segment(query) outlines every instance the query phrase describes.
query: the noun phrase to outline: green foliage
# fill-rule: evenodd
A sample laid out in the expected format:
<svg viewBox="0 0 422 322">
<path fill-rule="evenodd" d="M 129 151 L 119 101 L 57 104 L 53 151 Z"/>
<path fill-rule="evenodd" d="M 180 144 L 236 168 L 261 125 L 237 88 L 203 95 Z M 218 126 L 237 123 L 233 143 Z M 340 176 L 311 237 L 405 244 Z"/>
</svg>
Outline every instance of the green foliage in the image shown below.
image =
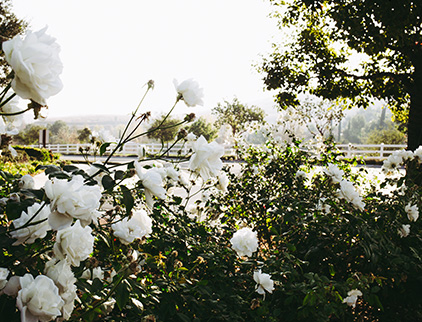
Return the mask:
<svg viewBox="0 0 422 322">
<path fill-rule="evenodd" d="M 0 2 L 0 42 L 2 43 L 7 40 L 10 39 L 19 34 L 21 34 L 25 31 L 27 27 L 27 23 L 21 19 L 17 18 L 13 12 L 12 14 L 12 4 L 10 0 L 4 0 Z M 1 69 L 0 84 L 1 86 L 5 86 L 9 81 L 6 77 L 11 71 L 10 67 L 5 60 L 3 51 L 1 51 L 0 58 L 0 71 Z"/>
<path fill-rule="evenodd" d="M 224 104 L 218 103 L 218 105 L 212 109 L 212 113 L 217 117 L 216 124 L 219 126 L 226 124 L 231 127 L 233 137 L 244 132 L 250 123 L 254 121 L 264 123 L 265 113 L 261 108 L 254 106 L 250 107 L 244 104 L 240 103 L 238 99 L 234 98 L 232 102 L 225 101 Z"/>
<path fill-rule="evenodd" d="M 422 305 L 417 299 L 417 289 L 422 286 L 422 280 L 418 272 L 422 269 L 420 232 L 422 227 L 420 221 L 411 224 L 412 235 L 405 238 L 399 236 L 398 231 L 403 223 L 410 223 L 404 210 L 406 204 L 415 203 L 420 206 L 421 189 L 409 180 L 406 184 L 408 190 L 401 190 L 404 181 L 387 180 L 393 186 L 391 194 L 382 192 L 375 186 L 363 187 L 367 174 L 365 170 L 352 172 L 348 164 L 337 164 L 344 172 L 343 179 L 353 182 L 364 194 L 365 207 L 361 210 L 349 202 L 337 196 L 340 185 L 315 167 L 324 167 L 336 162 L 335 150 L 330 148 L 322 153 L 327 159 L 317 159 L 302 150 L 299 141 L 281 148 L 269 143 L 265 149 L 251 148 L 243 155 L 245 164 L 239 177 L 232 174 L 228 194 L 211 201 L 216 213 L 223 213 L 225 224 L 229 226 L 244 223 L 255 229 L 260 239 L 261 251 L 254 259 L 271 273 L 273 279 L 278 282 L 276 290 L 261 303 L 261 307 L 275 320 L 292 321 L 348 321 L 364 319 L 385 321 L 404 320 L 419 320 L 422 316 Z M 342 301 L 351 289 L 360 289 L 364 295 L 358 301 L 355 309 L 348 308 Z M 306 179 L 296 175 L 300 169 L 308 175 Z"/>
<path fill-rule="evenodd" d="M 39 138 L 39 131 L 45 129 L 45 127 L 43 126 L 33 124 L 29 124 L 25 126 L 25 127 L 20 133 L 14 136 L 13 137 L 13 141 L 17 143 L 18 144 L 31 145 L 38 144 Z"/>
<path fill-rule="evenodd" d="M 218 129 L 214 127 L 211 123 L 207 122 L 203 117 L 200 117 L 193 123 L 187 127 L 186 128 L 186 132 L 195 134 L 197 137 L 204 136 L 207 141 L 211 141 L 215 139 L 218 133 Z"/>
<path fill-rule="evenodd" d="M 406 138 L 404 134 L 395 128 L 393 127 L 388 127 L 390 128 L 386 128 L 378 130 L 376 129 L 367 134 L 369 135 L 368 136 L 366 140 L 366 143 L 371 144 L 382 144 L 380 143 L 389 144 L 405 144 Z"/>
<path fill-rule="evenodd" d="M 82 129 L 77 131 L 78 135 L 78 140 L 82 143 L 86 143 L 90 142 L 92 135 L 92 133 L 90 129 L 86 127 Z"/>
<path fill-rule="evenodd" d="M 409 117 L 409 149 L 414 150 L 421 144 L 420 127 L 421 117 L 411 111 L 419 107 L 422 99 L 417 89 L 422 86 L 422 63 L 421 3 L 410 0 L 400 2 L 388 1 L 377 1 L 363 2 L 358 0 L 342 1 L 326 1 L 318 0 L 306 1 L 298 0 L 286 1 L 272 0 L 273 5 L 283 7 L 274 15 L 293 41 L 277 45 L 274 52 L 264 60 L 260 69 L 264 76 L 264 81 L 268 90 L 278 90 L 277 101 L 281 108 L 298 104 L 298 94 L 307 92 L 328 99 L 344 99 L 349 101 L 352 106 L 368 106 L 373 98 L 386 100 L 398 121 L 405 122 Z M 357 68 L 357 56 L 362 61 Z"/>
<path fill-rule="evenodd" d="M 161 115 L 161 116 L 155 119 L 149 127 L 147 137 L 158 140 L 161 142 L 168 142 L 175 139 L 180 127 L 181 121 L 177 119 L 170 117 L 166 117 L 165 115 Z"/>
</svg>

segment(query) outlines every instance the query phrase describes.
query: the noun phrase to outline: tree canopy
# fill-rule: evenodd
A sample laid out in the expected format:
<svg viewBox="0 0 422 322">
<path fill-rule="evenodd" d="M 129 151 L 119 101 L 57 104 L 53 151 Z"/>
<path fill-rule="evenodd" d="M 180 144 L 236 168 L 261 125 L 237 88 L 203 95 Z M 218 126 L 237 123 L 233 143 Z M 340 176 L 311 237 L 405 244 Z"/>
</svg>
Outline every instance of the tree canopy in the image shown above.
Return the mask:
<svg viewBox="0 0 422 322">
<path fill-rule="evenodd" d="M 17 18 L 11 11 L 12 9 L 10 0 L 2 0 L 0 3 L 0 48 L 2 48 L 1 44 L 19 34 L 23 33 L 27 27 L 27 23 L 22 20 Z M 7 82 L 6 76 L 11 72 L 10 68 L 5 59 L 3 51 L 1 51 L 0 58 L 0 85 L 4 86 Z"/>
<path fill-rule="evenodd" d="M 280 28 L 288 28 L 290 41 L 275 46 L 275 51 L 263 60 L 260 70 L 264 75 L 264 82 L 268 90 L 279 90 L 276 99 L 281 108 L 299 104 L 298 95 L 308 93 L 329 99 L 342 99 L 349 102 L 350 106 L 368 107 L 375 98 L 385 100 L 397 119 L 408 123 L 408 148 L 413 150 L 422 144 L 422 90 L 422 2 L 412 0 L 394 1 L 388 0 L 270 0 L 277 9 L 274 15 L 280 22 Z"/>
<path fill-rule="evenodd" d="M 254 121 L 263 122 L 265 117 L 265 112 L 260 108 L 256 106 L 249 106 L 241 103 L 237 98 L 234 98 L 232 102 L 224 101 L 224 105 L 220 103 L 212 109 L 212 113 L 217 117 L 216 124 L 218 126 L 225 124 L 229 125 L 232 131 L 232 135 L 235 136 L 245 131 L 247 127 L 250 123 Z"/>
<path fill-rule="evenodd" d="M 194 134 L 198 137 L 203 136 L 209 142 L 215 139 L 218 133 L 218 129 L 211 124 L 212 123 L 207 122 L 205 118 L 201 117 L 194 122 L 189 126 L 185 129 L 188 133 L 190 132 Z"/>
<path fill-rule="evenodd" d="M 162 115 L 153 120 L 148 130 L 150 132 L 147 134 L 148 138 L 154 139 L 163 142 L 168 142 L 174 139 L 178 132 L 180 127 L 181 121 L 175 118 L 170 117 Z"/>
</svg>

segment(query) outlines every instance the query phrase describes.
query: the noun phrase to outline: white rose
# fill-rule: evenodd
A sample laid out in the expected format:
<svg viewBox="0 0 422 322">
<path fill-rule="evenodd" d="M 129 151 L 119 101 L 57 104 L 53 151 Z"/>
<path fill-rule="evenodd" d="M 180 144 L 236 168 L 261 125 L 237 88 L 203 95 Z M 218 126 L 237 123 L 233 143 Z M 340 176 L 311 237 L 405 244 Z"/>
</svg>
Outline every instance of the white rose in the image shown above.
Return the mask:
<svg viewBox="0 0 422 322">
<path fill-rule="evenodd" d="M 338 192 L 338 196 L 343 198 L 350 202 L 351 203 L 357 208 L 362 211 L 364 210 L 365 204 L 362 200 L 362 199 L 358 192 L 354 187 L 352 183 L 346 180 L 342 180 L 340 183 L 340 189 Z"/>
<path fill-rule="evenodd" d="M 59 294 L 59 290 L 51 279 L 44 275 L 39 275 L 34 279 L 32 275 L 27 274 L 20 278 L 20 283 L 21 287 L 17 297 L 17 306 L 21 312 L 21 322 L 49 321 L 54 319 L 61 314 L 61 310 L 63 306 L 64 302 Z"/>
<path fill-rule="evenodd" d="M 331 178 L 334 183 L 339 183 L 341 180 L 342 182 L 342 176 L 344 175 L 344 171 L 339 168 L 336 164 L 328 164 L 327 168 L 325 168 L 324 167 L 323 172 Z"/>
<path fill-rule="evenodd" d="M 145 210 L 136 210 L 130 219 L 126 218 L 113 224 L 112 225 L 113 233 L 123 244 L 127 245 L 131 243 L 136 239 L 140 239 L 152 233 L 152 220 L 147 214 Z"/>
<path fill-rule="evenodd" d="M 74 308 L 74 302 L 77 297 L 77 288 L 75 284 L 77 280 L 76 279 L 71 269 L 69 262 L 65 259 L 57 262 L 57 259 L 52 259 L 46 263 L 44 271 L 45 275 L 52 279 L 59 290 L 59 294 L 63 300 L 64 304 L 61 310 L 62 318 L 66 320 L 69 319 Z"/>
<path fill-rule="evenodd" d="M 7 282 L 7 278 L 9 274 L 9 270 L 6 268 L 1 267 L 0 270 L 0 292 L 5 287 L 8 281 Z"/>
<path fill-rule="evenodd" d="M 100 206 L 101 192 L 99 185 L 91 186 L 85 185 L 83 177 L 79 175 L 73 177 L 70 181 L 57 179 L 50 180 L 46 181 L 44 188 L 47 196 L 51 201 L 50 207 L 52 212 L 49 217 L 50 226 L 54 229 L 58 230 L 71 225 L 73 221 L 73 218 L 80 220 L 83 225 L 87 225 L 96 220 L 100 214 L 97 210 Z"/>
<path fill-rule="evenodd" d="M 191 79 L 188 79 L 179 84 L 177 80 L 173 80 L 176 90 L 180 96 L 181 95 L 187 106 L 194 107 L 192 106 L 199 105 L 203 106 L 203 89 L 199 87 L 199 83 Z"/>
<path fill-rule="evenodd" d="M 37 203 L 27 208 L 27 210 L 22 212 L 20 217 L 12 222 L 16 230 L 10 231 L 10 236 L 15 239 L 17 239 L 12 245 L 19 245 L 25 243 L 29 244 L 33 243 L 38 238 L 44 238 L 49 230 L 51 230 L 50 226 L 47 219 L 50 214 L 50 209 L 46 205 Z M 28 226 L 24 228 L 19 228 L 24 226 L 38 211 L 38 214 L 33 218 L 31 222 Z"/>
<path fill-rule="evenodd" d="M 354 308 L 356 305 L 357 298 L 360 296 L 362 296 L 362 292 L 359 290 L 355 289 L 348 292 L 348 297 L 347 297 L 343 299 L 343 303 L 347 303 L 347 305 L 351 306 Z"/>
<path fill-rule="evenodd" d="M 240 229 L 234 233 L 232 238 L 230 240 L 233 249 L 237 252 L 239 256 L 252 256 L 252 253 L 256 251 L 258 247 L 258 242 L 257 233 L 250 228 L 246 227 Z"/>
<path fill-rule="evenodd" d="M 400 237 L 404 238 L 402 237 L 407 237 L 410 233 L 410 225 L 408 224 L 403 224 L 402 227 L 399 228 L 398 232 L 400 236 Z"/>
<path fill-rule="evenodd" d="M 1 126 L 1 133 L 6 133 L 10 135 L 15 135 L 19 133 L 19 129 L 18 128 L 22 125 L 23 121 L 23 114 L 19 114 L 17 115 L 2 115 L 2 119 L 0 117 L 0 120 L 5 120 L 4 121 Z M 19 102 L 19 97 L 15 96 L 4 105 L 0 108 L 0 112 L 10 114 L 16 113 L 22 111 L 18 104 Z M 6 101 L 10 97 L 7 93 L 3 100 Z"/>
<path fill-rule="evenodd" d="M 19 188 L 22 189 L 33 189 L 35 185 L 35 182 L 32 176 L 28 174 L 26 174 L 20 178 L 19 183 Z"/>
<path fill-rule="evenodd" d="M 221 158 L 224 154 L 224 147 L 218 144 L 214 141 L 209 144 L 204 137 L 200 136 L 197 141 L 193 143 L 193 148 L 194 153 L 191 157 L 189 163 L 189 169 L 192 171 L 198 172 L 204 181 L 206 181 L 212 176 L 217 176 L 222 168 L 223 164 Z"/>
<path fill-rule="evenodd" d="M 189 142 L 192 142 L 196 140 L 197 138 L 195 134 L 191 132 L 186 136 L 186 140 Z"/>
<path fill-rule="evenodd" d="M 223 171 L 222 170 L 218 176 L 218 181 L 217 188 L 221 190 L 222 191 L 227 191 L 227 188 L 230 182 L 226 172 Z"/>
<path fill-rule="evenodd" d="M 53 37 L 45 34 L 47 27 L 35 32 L 28 31 L 23 39 L 18 35 L 6 42 L 2 45 L 6 60 L 12 68 L 15 74 L 12 83 L 12 87 L 16 94 L 22 98 L 26 99 L 30 99 L 42 105 L 46 105 L 46 99 L 60 92 L 63 86 L 59 76 L 62 72 L 63 66 L 59 56 L 60 48 Z"/>
<path fill-rule="evenodd" d="M 419 146 L 414 152 L 414 157 L 419 160 L 417 161 L 420 163 L 422 163 L 422 146 Z"/>
<path fill-rule="evenodd" d="M 96 278 L 103 280 L 104 278 L 104 271 L 100 268 L 102 267 L 95 267 L 97 268 L 93 268 L 92 271 L 89 269 L 84 270 L 81 276 L 81 278 L 83 278 L 89 280 L 93 280 Z"/>
<path fill-rule="evenodd" d="M 405 206 L 405 210 L 407 214 L 409 220 L 412 221 L 416 221 L 418 219 L 419 215 L 419 213 L 417 205 L 415 205 L 411 206 L 410 204 Z"/>
<path fill-rule="evenodd" d="M 155 168 L 146 169 L 142 167 L 140 163 L 135 162 L 135 168 L 138 176 L 142 182 L 145 192 L 146 201 L 149 207 L 152 207 L 154 202 L 152 197 L 155 196 L 161 199 L 165 199 L 166 195 L 166 191 L 163 186 L 163 170 L 153 167 Z"/>
<path fill-rule="evenodd" d="M 62 259 L 67 258 L 72 266 L 79 266 L 81 261 L 86 260 L 93 251 L 94 238 L 91 234 L 92 229 L 88 226 L 83 228 L 78 220 L 71 226 L 61 230 L 57 232 L 56 241 L 53 249 L 55 254 L 57 258 Z"/>
<path fill-rule="evenodd" d="M 263 273 L 259 270 L 255 271 L 253 277 L 256 283 L 257 283 L 256 287 L 256 291 L 260 294 L 265 294 L 265 291 L 272 293 L 274 289 L 274 283 L 269 274 Z"/>
</svg>

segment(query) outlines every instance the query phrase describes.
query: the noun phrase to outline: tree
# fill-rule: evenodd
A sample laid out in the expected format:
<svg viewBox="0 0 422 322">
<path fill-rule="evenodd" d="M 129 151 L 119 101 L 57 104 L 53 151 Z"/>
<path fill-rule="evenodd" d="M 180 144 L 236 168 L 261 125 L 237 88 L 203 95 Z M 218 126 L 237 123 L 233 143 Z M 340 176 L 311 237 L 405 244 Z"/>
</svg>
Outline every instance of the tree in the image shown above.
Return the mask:
<svg viewBox="0 0 422 322">
<path fill-rule="evenodd" d="M 260 70 L 264 75 L 264 83 L 268 90 L 279 90 L 276 99 L 281 108 L 298 104 L 298 94 L 309 92 L 322 98 L 347 100 L 354 106 L 367 107 L 373 99 L 381 99 L 387 101 L 397 120 L 407 121 L 408 141 L 408 149 L 415 150 L 422 142 L 422 81 L 422 2 L 412 0 L 395 1 L 383 0 L 269 0 L 276 6 L 280 6 L 284 12 L 275 14 L 283 28 L 288 28 L 293 41 L 286 45 L 277 45 L 275 51 L 263 60 Z M 363 58 L 362 63 L 357 63 L 356 58 Z"/>
<path fill-rule="evenodd" d="M 11 0 L 2 0 L 0 3 L 0 40 L 1 44 L 19 34 L 23 33 L 27 27 L 27 23 L 22 20 L 17 18 L 11 11 Z M 1 50 L 0 59 L 0 86 L 5 86 L 8 82 L 7 76 L 11 71 L 9 66 L 4 57 L 4 54 Z"/>
<path fill-rule="evenodd" d="M 82 143 L 86 143 L 90 141 L 92 136 L 92 133 L 90 129 L 86 127 L 82 129 L 77 131 L 78 136 L 78 140 Z"/>
<path fill-rule="evenodd" d="M 265 113 L 260 107 L 254 106 L 249 107 L 239 102 L 238 98 L 234 98 L 232 102 L 225 101 L 225 106 L 218 102 L 218 105 L 212 109 L 212 114 L 214 114 L 217 118 L 216 124 L 219 126 L 226 124 L 231 127 L 233 137 L 245 131 L 247 127 L 251 122 L 255 121 L 259 122 L 263 122 L 265 117 Z"/>
<path fill-rule="evenodd" d="M 155 119 L 152 123 L 148 130 L 150 132 L 146 135 L 150 138 L 158 140 L 162 142 L 169 142 L 175 138 L 179 130 L 181 121 L 177 119 L 170 117 L 165 118 L 165 115 L 161 115 L 161 116 Z"/>
<path fill-rule="evenodd" d="M 194 134 L 198 137 L 202 135 L 209 142 L 213 140 L 217 136 L 218 130 L 218 129 L 214 127 L 211 123 L 207 122 L 203 117 L 201 117 L 185 129 L 189 134 L 190 132 Z"/>
<path fill-rule="evenodd" d="M 18 143 L 16 144 L 20 144 L 31 145 L 38 144 L 39 138 L 39 131 L 45 129 L 45 127 L 43 126 L 38 125 L 34 124 L 28 124 L 21 132 L 13 137 L 14 142 Z"/>
</svg>

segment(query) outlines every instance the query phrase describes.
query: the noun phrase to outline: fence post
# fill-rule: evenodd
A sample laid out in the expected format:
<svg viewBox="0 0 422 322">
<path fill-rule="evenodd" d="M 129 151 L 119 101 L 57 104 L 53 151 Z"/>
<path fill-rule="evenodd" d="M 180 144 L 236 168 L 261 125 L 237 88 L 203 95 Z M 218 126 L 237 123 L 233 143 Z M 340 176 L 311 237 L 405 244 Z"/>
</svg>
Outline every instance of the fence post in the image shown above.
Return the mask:
<svg viewBox="0 0 422 322">
<path fill-rule="evenodd" d="M 380 156 L 381 158 L 384 157 L 384 143 L 381 143 L 380 146 Z"/>
</svg>

